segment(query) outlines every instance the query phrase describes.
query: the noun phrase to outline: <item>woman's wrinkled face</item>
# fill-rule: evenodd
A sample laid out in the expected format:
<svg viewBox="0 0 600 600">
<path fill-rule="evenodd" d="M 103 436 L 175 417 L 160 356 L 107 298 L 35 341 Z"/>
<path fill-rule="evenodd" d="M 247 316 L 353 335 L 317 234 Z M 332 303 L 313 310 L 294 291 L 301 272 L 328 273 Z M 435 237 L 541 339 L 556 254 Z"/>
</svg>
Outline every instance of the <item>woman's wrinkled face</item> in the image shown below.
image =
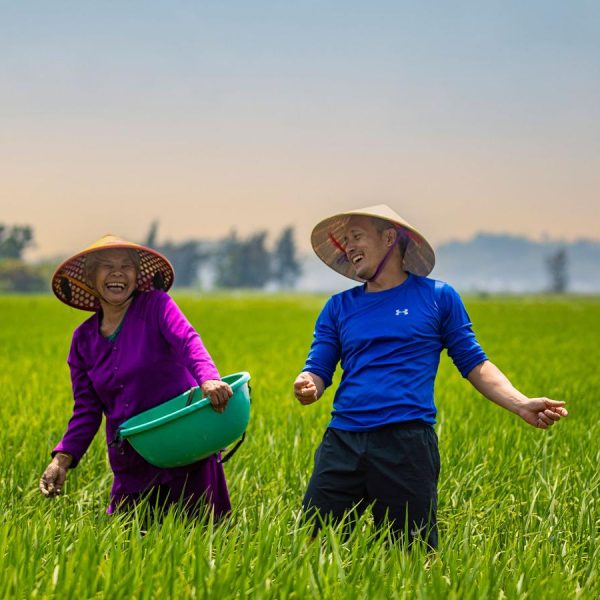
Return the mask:
<svg viewBox="0 0 600 600">
<path fill-rule="evenodd" d="M 113 305 L 119 305 L 129 299 L 136 288 L 138 269 L 129 252 L 124 249 L 100 250 L 95 257 L 95 271 L 92 283 L 102 299 L 106 302 Z"/>
</svg>

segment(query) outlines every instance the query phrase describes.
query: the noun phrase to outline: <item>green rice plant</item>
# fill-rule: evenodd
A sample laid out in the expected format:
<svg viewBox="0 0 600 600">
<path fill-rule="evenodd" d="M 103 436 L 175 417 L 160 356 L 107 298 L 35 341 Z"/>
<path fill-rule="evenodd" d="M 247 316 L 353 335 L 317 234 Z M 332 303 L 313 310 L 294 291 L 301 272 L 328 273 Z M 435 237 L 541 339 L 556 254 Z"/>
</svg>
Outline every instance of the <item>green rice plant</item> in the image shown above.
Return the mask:
<svg viewBox="0 0 600 600">
<path fill-rule="evenodd" d="M 46 500 L 37 491 L 38 480 L 65 428 L 73 404 L 66 360 L 72 331 L 86 316 L 47 297 L 0 297 L 0 553 L 0 598 L 98 597 L 275 598 L 453 598 L 600 598 L 599 568 L 600 427 L 597 412 L 600 383 L 600 302 L 596 299 L 471 299 L 466 302 L 478 336 L 488 354 L 524 393 L 567 400 L 571 416 L 548 431 L 535 430 L 478 395 L 460 376 L 446 356 L 442 358 L 436 389 L 442 470 L 440 482 L 440 546 L 436 555 L 427 555 L 422 547 L 410 550 L 393 543 L 385 530 L 376 530 L 367 510 L 348 536 L 342 526 L 327 526 L 314 542 L 299 510 L 315 452 L 328 421 L 333 393 L 330 389 L 319 403 L 304 408 L 293 399 L 292 382 L 302 367 L 324 297 L 304 296 L 215 295 L 204 297 L 177 297 L 178 302 L 198 330 L 223 374 L 246 370 L 252 374 L 252 414 L 246 442 L 226 468 L 234 509 L 231 519 L 215 524 L 208 514 L 192 522 L 174 509 L 149 526 L 141 514 L 106 516 L 110 478 L 104 441 L 100 432 L 79 466 L 71 472 L 62 497 Z"/>
</svg>

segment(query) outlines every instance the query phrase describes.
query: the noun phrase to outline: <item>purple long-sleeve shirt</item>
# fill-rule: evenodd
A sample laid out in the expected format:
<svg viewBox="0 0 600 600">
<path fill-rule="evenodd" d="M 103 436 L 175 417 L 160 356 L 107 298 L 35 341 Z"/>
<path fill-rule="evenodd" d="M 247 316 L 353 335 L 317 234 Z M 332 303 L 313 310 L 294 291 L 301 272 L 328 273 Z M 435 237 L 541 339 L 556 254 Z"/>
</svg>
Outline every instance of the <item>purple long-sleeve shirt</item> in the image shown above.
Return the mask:
<svg viewBox="0 0 600 600">
<path fill-rule="evenodd" d="M 97 313 L 80 325 L 74 333 L 68 359 L 71 375 L 74 399 L 74 409 L 65 434 L 52 453 L 67 452 L 73 456 L 74 468 L 91 444 L 105 414 L 107 442 L 111 442 L 120 424 L 135 415 L 160 404 L 209 379 L 220 379 L 217 368 L 197 333 L 168 294 L 160 290 L 136 294 L 123 319 L 119 333 L 114 342 L 100 334 L 100 317 Z M 153 486 L 168 486 L 176 493 L 185 485 L 185 493 L 200 497 L 205 493 L 219 514 L 230 510 L 229 498 L 222 466 L 214 456 L 189 466 L 170 469 L 157 468 L 145 461 L 126 441 L 118 447 L 108 447 L 108 454 L 114 478 L 111 494 L 112 505 Z"/>
</svg>

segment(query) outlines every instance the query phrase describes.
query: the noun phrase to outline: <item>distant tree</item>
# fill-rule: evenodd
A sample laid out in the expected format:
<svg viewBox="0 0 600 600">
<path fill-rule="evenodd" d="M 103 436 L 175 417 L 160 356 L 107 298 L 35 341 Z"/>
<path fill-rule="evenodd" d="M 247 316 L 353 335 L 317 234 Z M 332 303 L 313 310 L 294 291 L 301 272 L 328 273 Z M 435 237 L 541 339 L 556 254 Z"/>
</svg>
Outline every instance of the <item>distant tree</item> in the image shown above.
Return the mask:
<svg viewBox="0 0 600 600">
<path fill-rule="evenodd" d="M 546 258 L 546 265 L 550 279 L 549 291 L 553 293 L 563 293 L 567 291 L 568 285 L 568 258 L 566 249 L 562 247 Z"/>
<path fill-rule="evenodd" d="M 248 288 L 263 288 L 271 278 L 270 259 L 270 254 L 265 245 L 267 236 L 267 231 L 262 231 L 250 236 L 244 245 L 244 259 L 245 267 L 243 271 L 244 275 L 241 287 Z"/>
<path fill-rule="evenodd" d="M 276 241 L 272 256 L 272 277 L 280 286 L 288 288 L 294 288 L 298 278 L 303 271 L 296 255 L 296 248 L 294 238 L 293 228 L 291 226 L 284 229 L 277 241 Z"/>
<path fill-rule="evenodd" d="M 235 230 L 232 230 L 227 237 L 222 240 L 219 244 L 215 256 L 215 286 L 219 288 L 230 288 L 241 287 L 240 283 L 243 278 L 244 261 L 243 260 L 243 244 L 239 239 Z"/>
<path fill-rule="evenodd" d="M 153 221 L 143 244 L 154 249 L 163 254 L 172 264 L 176 274 L 175 283 L 176 287 L 192 287 L 197 283 L 199 270 L 203 262 L 207 257 L 209 253 L 203 249 L 202 245 L 199 241 L 191 240 L 178 243 L 170 242 L 166 242 L 161 245 L 158 241 L 158 229 L 159 225 L 158 221 Z"/>
<path fill-rule="evenodd" d="M 158 242 L 157 239 L 159 222 L 155 220 L 151 223 L 149 231 L 144 242 L 144 246 L 155 249 Z"/>
<path fill-rule="evenodd" d="M 23 251 L 29 246 L 33 244 L 33 229 L 29 226 L 16 226 L 8 227 L 0 223 L 0 258 L 17 259 L 22 259 Z"/>
<path fill-rule="evenodd" d="M 176 274 L 176 285 L 179 287 L 192 287 L 196 283 L 203 254 L 200 250 L 198 242 L 192 240 L 178 244 L 170 242 L 160 245 L 154 245 L 154 248 L 161 252 L 172 264 Z"/>
<path fill-rule="evenodd" d="M 239 239 L 234 230 L 220 244 L 215 257 L 215 286 L 222 288 L 263 288 L 271 277 L 270 264 L 270 255 L 265 245 L 267 233 L 263 231 L 252 235 L 244 240 Z"/>
</svg>

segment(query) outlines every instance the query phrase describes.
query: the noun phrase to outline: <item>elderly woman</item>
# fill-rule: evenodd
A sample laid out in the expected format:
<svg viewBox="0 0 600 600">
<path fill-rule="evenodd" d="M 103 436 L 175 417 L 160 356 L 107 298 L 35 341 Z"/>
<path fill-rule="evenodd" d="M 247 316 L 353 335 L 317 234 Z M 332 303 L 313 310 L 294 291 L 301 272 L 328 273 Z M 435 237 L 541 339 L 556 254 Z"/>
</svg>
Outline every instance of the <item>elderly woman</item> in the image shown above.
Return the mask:
<svg viewBox="0 0 600 600">
<path fill-rule="evenodd" d="M 106 236 L 65 262 L 54 273 L 52 285 L 55 296 L 72 307 L 95 312 L 74 331 L 68 360 L 74 397 L 74 410 L 63 438 L 52 452 L 52 460 L 41 477 L 40 490 L 46 497 L 59 494 L 66 478 L 67 470 L 76 467 L 92 441 L 105 414 L 109 461 L 114 475 L 109 514 L 121 506 L 133 506 L 142 495 L 164 507 L 179 501 L 193 511 L 207 502 L 218 518 L 231 510 L 223 468 L 216 455 L 188 466 L 169 469 L 157 468 L 148 463 L 126 442 L 119 445 L 111 444 L 119 425 L 134 415 L 162 403 L 198 384 L 216 411 L 223 411 L 232 393 L 230 386 L 221 380 L 215 365 L 197 333 L 167 293 L 174 279 L 174 272 L 168 260 L 152 249 L 111 236 Z"/>
</svg>

